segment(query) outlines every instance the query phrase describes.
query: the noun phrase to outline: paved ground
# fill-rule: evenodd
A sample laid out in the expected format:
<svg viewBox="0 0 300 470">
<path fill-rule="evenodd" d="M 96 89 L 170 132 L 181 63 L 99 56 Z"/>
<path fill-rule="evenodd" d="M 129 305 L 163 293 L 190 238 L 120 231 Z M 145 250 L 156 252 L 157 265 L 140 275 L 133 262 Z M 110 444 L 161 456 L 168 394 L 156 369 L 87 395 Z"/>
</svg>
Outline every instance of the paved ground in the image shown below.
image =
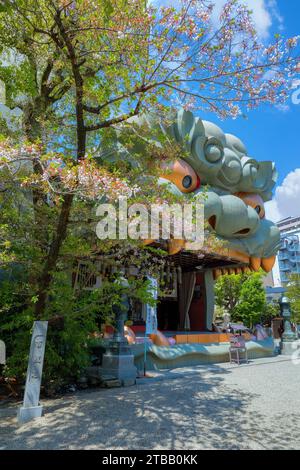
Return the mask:
<svg viewBox="0 0 300 470">
<path fill-rule="evenodd" d="M 252 361 L 252 364 L 238 367 L 227 364 L 179 369 L 173 371 L 156 374 L 153 379 L 142 379 L 135 387 L 112 389 L 99 389 L 87 392 L 81 392 L 55 400 L 44 400 L 45 417 L 18 428 L 15 417 L 16 409 L 0 408 L 0 449 L 190 449 L 300 449 L 300 365 L 295 365 L 285 358 L 279 358 Z"/>
</svg>

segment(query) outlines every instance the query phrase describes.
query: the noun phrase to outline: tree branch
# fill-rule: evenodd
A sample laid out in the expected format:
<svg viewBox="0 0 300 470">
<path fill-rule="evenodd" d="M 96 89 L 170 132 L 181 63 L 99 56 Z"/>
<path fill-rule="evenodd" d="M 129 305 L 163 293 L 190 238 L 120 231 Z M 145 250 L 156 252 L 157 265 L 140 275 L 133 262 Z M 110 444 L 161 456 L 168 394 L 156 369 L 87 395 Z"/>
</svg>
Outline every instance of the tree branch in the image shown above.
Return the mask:
<svg viewBox="0 0 300 470">
<path fill-rule="evenodd" d="M 114 118 L 100 122 L 97 123 L 93 125 L 87 126 L 84 129 L 88 132 L 101 129 L 106 128 L 119 123 L 123 122 L 136 115 L 139 113 L 140 105 L 140 100 L 139 100 L 134 110 L 128 113 L 126 113 L 116 118 Z"/>
</svg>

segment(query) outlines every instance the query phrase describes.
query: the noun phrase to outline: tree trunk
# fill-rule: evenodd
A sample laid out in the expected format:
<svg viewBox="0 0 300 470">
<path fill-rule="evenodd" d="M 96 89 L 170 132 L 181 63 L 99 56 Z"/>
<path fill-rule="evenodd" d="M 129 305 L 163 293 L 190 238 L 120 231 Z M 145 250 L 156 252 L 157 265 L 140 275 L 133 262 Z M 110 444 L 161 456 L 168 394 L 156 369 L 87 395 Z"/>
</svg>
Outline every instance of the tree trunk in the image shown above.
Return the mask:
<svg viewBox="0 0 300 470">
<path fill-rule="evenodd" d="M 55 269 L 59 255 L 60 249 L 66 237 L 70 214 L 74 196 L 70 194 L 64 196 L 56 229 L 45 263 L 42 273 L 40 277 L 37 295 L 38 299 L 35 308 L 35 314 L 36 318 L 42 318 L 44 314 L 46 306 L 49 288 L 51 284 L 53 276 L 53 270 Z M 76 96 L 76 125 L 77 147 L 77 163 L 85 157 L 86 145 L 86 130 L 84 121 L 83 102 L 83 81 L 74 48 L 72 42 L 65 29 L 60 17 L 60 12 L 58 9 L 55 20 L 60 31 L 60 33 L 68 51 L 68 57 L 71 63 L 74 81 Z"/>
<path fill-rule="evenodd" d="M 39 97 L 34 100 L 34 103 L 28 103 L 24 108 L 23 126 L 27 140 L 31 143 L 34 144 L 38 142 L 42 144 L 43 136 L 43 129 L 40 121 L 45 115 L 47 108 L 47 102 Z M 48 241 L 48 232 L 47 228 L 48 224 L 48 218 L 45 213 L 47 206 L 47 198 L 44 192 L 38 188 L 34 188 L 32 191 L 32 197 L 34 217 L 34 235 L 35 241 L 40 248 L 46 252 Z M 38 161 L 33 160 L 33 170 L 36 175 L 42 175 L 42 169 Z"/>
<path fill-rule="evenodd" d="M 33 272 L 32 278 L 33 282 L 37 284 L 37 294 L 38 300 L 35 306 L 35 318 L 38 319 L 42 318 L 46 305 L 48 292 L 53 276 L 52 272 L 55 268 L 59 254 L 60 248 L 66 236 L 69 217 L 73 199 L 73 195 L 66 195 L 63 200 L 54 237 L 49 248 L 48 229 L 49 220 L 45 213 L 47 201 L 45 193 L 37 188 L 32 190 L 32 197 L 34 216 L 34 239 L 37 244 L 45 254 L 45 263 L 41 274 L 38 280 L 34 280 L 35 277 Z M 27 138 L 31 143 L 42 142 L 42 127 L 40 121 L 46 111 L 46 107 L 41 106 L 41 102 L 35 100 L 35 104 L 29 104 L 24 111 L 24 128 Z M 36 175 L 42 175 L 42 169 L 38 161 L 33 161 L 33 170 Z"/>
<path fill-rule="evenodd" d="M 56 230 L 55 236 L 51 244 L 49 252 L 47 256 L 43 270 L 39 280 L 38 292 L 37 293 L 38 299 L 35 305 L 35 315 L 36 319 L 42 318 L 46 305 L 48 292 L 53 276 L 52 272 L 55 269 L 59 254 L 60 249 L 64 240 L 66 237 L 69 218 L 73 200 L 73 195 L 69 194 L 64 196 Z"/>
<path fill-rule="evenodd" d="M 35 305 L 35 317 L 38 319 L 42 318 L 44 314 L 47 302 L 48 293 L 53 277 L 53 272 L 56 266 L 59 255 L 60 249 L 66 237 L 70 214 L 74 197 L 71 193 L 64 196 L 56 229 L 46 260 L 42 273 L 39 279 L 39 283 L 37 295 L 38 299 Z M 77 162 L 84 158 L 86 146 L 86 134 L 83 123 L 83 117 L 82 112 L 78 114 L 78 108 L 77 111 Z"/>
</svg>

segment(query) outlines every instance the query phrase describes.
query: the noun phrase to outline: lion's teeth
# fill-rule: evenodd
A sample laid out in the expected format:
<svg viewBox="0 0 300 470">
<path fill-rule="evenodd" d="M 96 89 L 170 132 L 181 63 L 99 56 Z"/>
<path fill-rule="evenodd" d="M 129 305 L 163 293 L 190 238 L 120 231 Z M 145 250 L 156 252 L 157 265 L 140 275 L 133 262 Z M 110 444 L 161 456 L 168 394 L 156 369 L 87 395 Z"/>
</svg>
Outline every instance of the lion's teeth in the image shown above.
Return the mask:
<svg viewBox="0 0 300 470">
<path fill-rule="evenodd" d="M 261 258 L 259 257 L 251 257 L 250 260 L 250 266 L 253 270 L 254 271 L 258 272 L 261 266 Z"/>
<path fill-rule="evenodd" d="M 275 255 L 268 258 L 262 258 L 261 263 L 261 265 L 264 271 L 268 273 L 269 272 L 271 271 L 274 265 L 276 260 L 276 256 Z"/>
</svg>

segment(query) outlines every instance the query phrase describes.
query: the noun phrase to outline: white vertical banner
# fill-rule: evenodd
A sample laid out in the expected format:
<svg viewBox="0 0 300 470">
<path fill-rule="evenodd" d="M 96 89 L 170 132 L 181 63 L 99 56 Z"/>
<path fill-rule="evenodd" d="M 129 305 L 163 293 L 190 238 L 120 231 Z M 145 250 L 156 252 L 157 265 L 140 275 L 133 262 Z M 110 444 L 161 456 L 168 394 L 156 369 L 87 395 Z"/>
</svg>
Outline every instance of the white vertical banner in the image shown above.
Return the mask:
<svg viewBox="0 0 300 470">
<path fill-rule="evenodd" d="M 156 334 L 157 332 L 157 310 L 156 306 L 150 306 L 148 303 L 146 306 L 146 332 L 145 330 L 146 335 L 149 334 Z M 152 295 L 155 300 L 157 300 L 158 292 L 158 284 L 157 279 L 148 277 L 150 284 L 149 291 L 152 292 Z"/>
<path fill-rule="evenodd" d="M 48 325 L 48 321 L 34 321 L 33 330 L 30 349 L 25 388 L 23 404 L 18 410 L 18 422 L 21 424 L 31 420 L 42 416 L 42 405 L 39 404 L 41 383 L 42 379 L 43 366 L 46 341 Z"/>
</svg>

